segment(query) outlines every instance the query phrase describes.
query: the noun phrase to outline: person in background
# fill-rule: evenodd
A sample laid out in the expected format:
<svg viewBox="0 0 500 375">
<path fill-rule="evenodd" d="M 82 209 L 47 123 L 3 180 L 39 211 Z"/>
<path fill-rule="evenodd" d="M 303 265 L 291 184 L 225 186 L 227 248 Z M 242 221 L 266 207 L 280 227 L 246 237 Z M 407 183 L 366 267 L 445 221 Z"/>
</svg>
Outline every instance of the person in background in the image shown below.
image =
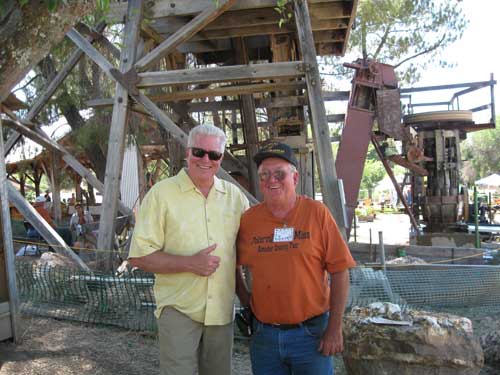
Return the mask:
<svg viewBox="0 0 500 375">
<path fill-rule="evenodd" d="M 73 246 L 76 248 L 95 248 L 97 239 L 89 224 L 92 224 L 94 221 L 89 211 L 84 209 L 81 203 L 77 202 L 75 205 L 75 211 L 71 216 L 69 225 L 70 229 L 73 234 L 74 241 Z"/>
<path fill-rule="evenodd" d="M 32 205 L 38 213 L 50 226 L 56 229 L 56 226 L 49 213 L 45 207 L 46 199 L 43 195 L 38 195 Z M 37 230 L 29 223 L 26 221 L 24 222 L 27 232 L 27 237 L 31 239 L 41 239 L 41 237 Z"/>
<path fill-rule="evenodd" d="M 294 154 L 290 147 L 282 143 L 271 143 L 259 151 L 254 158 L 258 168 L 259 188 L 263 196 L 263 202 L 249 209 L 242 215 L 237 245 L 239 266 L 247 266 L 252 278 L 252 290 L 250 294 L 240 273 L 237 277 L 237 293 L 242 306 L 250 306 L 254 314 L 254 330 L 250 350 L 253 375 L 283 375 L 288 374 L 317 375 L 329 375 L 333 373 L 333 354 L 343 352 L 342 320 L 349 289 L 349 268 L 356 266 L 348 247 L 328 208 L 322 203 L 296 193 L 296 187 L 299 181 L 298 164 Z"/>
<path fill-rule="evenodd" d="M 210 125 L 198 125 L 189 132 L 187 151 L 187 168 L 182 170 L 175 176 L 156 183 L 146 195 L 139 210 L 130 248 L 129 261 L 131 265 L 155 274 L 154 292 L 157 306 L 156 315 L 158 324 L 160 355 L 160 374 L 165 375 L 229 375 L 231 371 L 233 332 L 233 309 L 235 286 L 236 255 L 235 244 L 241 215 L 249 206 L 248 200 L 238 187 L 215 176 L 220 167 L 225 149 L 226 136 L 221 129 Z"/>
</svg>

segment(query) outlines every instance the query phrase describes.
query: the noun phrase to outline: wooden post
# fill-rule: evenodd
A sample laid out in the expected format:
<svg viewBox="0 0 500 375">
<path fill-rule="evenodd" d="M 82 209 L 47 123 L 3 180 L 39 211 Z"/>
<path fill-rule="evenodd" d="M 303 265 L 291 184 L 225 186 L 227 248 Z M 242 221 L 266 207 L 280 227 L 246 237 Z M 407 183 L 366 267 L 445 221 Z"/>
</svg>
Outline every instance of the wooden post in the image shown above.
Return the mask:
<svg viewBox="0 0 500 375">
<path fill-rule="evenodd" d="M 46 148 L 60 152 L 63 156 L 64 162 L 68 165 L 78 174 L 82 177 L 95 188 L 102 193 L 104 190 L 104 186 L 102 182 L 98 180 L 92 172 L 84 166 L 63 147 L 51 139 L 41 130 L 34 131 L 22 124 L 16 121 L 4 120 L 4 124 L 12 128 Z M 37 170 L 41 168 L 33 165 L 34 175 L 32 180 L 35 186 L 36 195 L 40 195 L 39 187 L 42 173 Z M 122 213 L 126 215 L 131 215 L 132 211 L 121 202 L 119 202 L 119 208 Z M 81 199 L 81 194 L 79 198 Z"/>
<path fill-rule="evenodd" d="M 112 116 L 111 126 L 109 138 L 104 187 L 103 203 L 101 209 L 101 213 L 99 226 L 98 245 L 98 250 L 109 250 L 110 252 L 107 257 L 105 268 L 109 270 L 112 268 L 111 261 L 115 235 L 116 223 L 116 218 L 120 189 L 120 183 L 123 160 L 128 110 L 128 90 L 120 84 L 117 84 Z M 122 50 L 120 64 L 120 72 L 125 73 L 133 68 L 135 61 L 138 41 L 143 12 L 143 2 L 140 0 L 129 0 L 128 5 L 127 18 L 124 33 L 124 49 Z"/>
<path fill-rule="evenodd" d="M 60 188 L 61 172 L 60 168 L 61 164 L 61 159 L 59 154 L 54 151 L 50 151 L 50 174 L 52 193 L 52 205 L 53 217 L 56 222 L 60 224 L 62 217 L 61 205 L 60 192 Z"/>
<path fill-rule="evenodd" d="M 56 252 L 66 256 L 75 262 L 81 270 L 89 271 L 88 267 L 72 250 L 59 235 L 42 217 L 24 198 L 10 183 L 7 185 L 8 195 L 9 199 L 25 218 L 32 225 L 49 244 L 53 244 Z"/>
<path fill-rule="evenodd" d="M 252 194 L 260 200 L 261 198 L 261 194 L 258 187 L 258 181 L 257 168 L 253 160 L 253 158 L 258 151 L 259 146 L 258 145 L 259 140 L 258 137 L 257 124 L 255 110 L 255 102 L 252 94 L 248 94 L 244 95 L 240 95 L 240 107 L 241 119 L 246 147 L 246 155 L 248 168 L 249 186 Z M 239 64 L 248 64 L 249 62 L 247 51 L 243 38 L 233 38 L 236 52 L 236 59 Z"/>
<path fill-rule="evenodd" d="M 4 154 L 4 148 L 3 137 L 0 137 L 0 191 L 1 213 L 2 234 L 3 242 L 2 244 L 5 256 L 9 302 L 11 327 L 13 338 L 16 343 L 20 341 L 19 322 L 18 318 L 19 314 L 19 301 L 16 280 L 15 263 L 14 261 L 15 253 L 12 240 L 12 233 L 7 185 L 8 183 L 7 179 L 6 166 Z M 2 121 L 0 117 L 0 134 L 3 134 Z"/>
<path fill-rule="evenodd" d="M 178 140 L 182 145 L 187 146 L 187 134 L 174 123 L 171 118 L 164 113 L 154 102 L 145 95 L 140 92 L 136 93 L 128 92 L 136 102 L 144 107 L 159 124 L 169 132 L 171 136 Z M 99 51 L 98 51 L 75 30 L 71 29 L 67 34 L 72 40 L 76 44 L 85 51 L 88 57 L 92 59 L 103 71 L 109 77 L 121 84 L 118 80 L 122 81 L 123 76 L 117 75 L 113 67 Z M 220 169 L 217 175 L 222 178 L 231 182 L 239 187 L 247 197 L 252 204 L 257 203 L 258 202 L 253 195 L 248 192 L 233 178 L 224 170 Z"/>
<path fill-rule="evenodd" d="M 234 4 L 237 0 L 219 0 L 212 4 L 185 25 L 179 29 L 172 35 L 152 51 L 138 61 L 135 67 L 140 71 L 144 70 L 153 65 L 179 45 L 190 38 Z"/>
<path fill-rule="evenodd" d="M 257 167 L 253 160 L 254 155 L 258 153 L 258 136 L 256 119 L 255 114 L 255 106 L 253 100 L 253 95 L 243 95 L 241 98 L 241 104 L 242 122 L 246 146 L 246 152 L 249 180 L 249 184 L 252 194 L 260 200 L 261 198 L 261 194 L 258 187 L 258 182 Z"/>
<path fill-rule="evenodd" d="M 309 113 L 312 126 L 316 157 L 324 202 L 332 213 L 342 234 L 346 237 L 344 210 L 340 193 L 339 184 L 336 176 L 335 163 L 330 139 L 330 135 L 323 98 L 314 42 L 307 4 L 306 0 L 294 0 L 294 10 L 302 59 L 305 65 L 306 73 L 307 92 L 309 100 Z"/>
</svg>

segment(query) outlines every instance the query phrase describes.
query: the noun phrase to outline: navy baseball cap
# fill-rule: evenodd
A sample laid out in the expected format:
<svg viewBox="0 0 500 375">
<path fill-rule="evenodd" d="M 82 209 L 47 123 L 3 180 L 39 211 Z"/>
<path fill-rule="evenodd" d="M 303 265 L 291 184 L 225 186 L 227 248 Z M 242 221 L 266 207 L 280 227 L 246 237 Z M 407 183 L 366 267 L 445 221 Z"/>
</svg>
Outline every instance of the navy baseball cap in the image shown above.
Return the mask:
<svg viewBox="0 0 500 375">
<path fill-rule="evenodd" d="M 265 159 L 274 157 L 283 159 L 294 165 L 296 167 L 298 167 L 298 163 L 293 151 L 289 146 L 283 143 L 273 142 L 268 144 L 261 148 L 257 154 L 253 158 L 258 167 Z"/>
</svg>

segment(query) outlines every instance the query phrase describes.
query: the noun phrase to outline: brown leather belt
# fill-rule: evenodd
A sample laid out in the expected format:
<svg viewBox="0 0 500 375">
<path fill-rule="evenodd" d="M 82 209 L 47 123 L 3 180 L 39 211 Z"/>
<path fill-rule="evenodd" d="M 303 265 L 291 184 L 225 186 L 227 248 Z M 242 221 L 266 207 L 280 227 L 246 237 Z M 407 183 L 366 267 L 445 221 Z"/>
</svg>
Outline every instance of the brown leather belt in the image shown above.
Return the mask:
<svg viewBox="0 0 500 375">
<path fill-rule="evenodd" d="M 287 330 L 299 328 L 304 325 L 306 326 L 313 323 L 318 319 L 323 317 L 326 313 L 324 313 L 310 318 L 302 322 L 293 324 L 270 323 L 261 323 L 266 326 L 270 326 L 274 328 L 277 328 L 281 330 Z"/>
</svg>

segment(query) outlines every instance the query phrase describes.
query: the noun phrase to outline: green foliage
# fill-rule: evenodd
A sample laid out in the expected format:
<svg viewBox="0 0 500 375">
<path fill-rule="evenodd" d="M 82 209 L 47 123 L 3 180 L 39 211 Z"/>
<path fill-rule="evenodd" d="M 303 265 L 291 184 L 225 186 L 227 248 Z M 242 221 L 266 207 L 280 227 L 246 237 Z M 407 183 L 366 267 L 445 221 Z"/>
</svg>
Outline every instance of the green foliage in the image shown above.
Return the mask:
<svg viewBox="0 0 500 375">
<path fill-rule="evenodd" d="M 361 189 L 366 189 L 370 198 L 372 198 L 372 194 L 374 189 L 380 181 L 384 178 L 385 174 L 385 170 L 382 164 L 379 160 L 369 159 L 367 158 L 364 168 L 363 175 L 361 182 Z"/>
<path fill-rule="evenodd" d="M 429 64 L 437 62 L 440 66 L 446 67 L 452 64 L 440 58 L 440 52 L 446 47 L 461 37 L 468 24 L 462 9 L 460 0 L 441 1 L 425 0 L 360 0 L 355 25 L 349 39 L 349 50 L 362 56 L 395 66 L 401 82 L 412 84 L 418 81 L 421 73 Z M 351 69 L 343 69 L 336 73 L 344 74 Z"/>
<path fill-rule="evenodd" d="M 279 26 L 280 28 L 292 18 L 292 14 L 290 9 L 291 8 L 286 6 L 292 1 L 290 0 L 277 0 L 276 7 L 274 8 L 280 15 Z"/>
<path fill-rule="evenodd" d="M 106 155 L 108 142 L 110 124 L 108 116 L 94 116 L 86 121 L 86 125 L 73 132 L 71 136 L 74 143 L 77 147 L 79 151 L 83 152 L 92 145 L 97 143 L 102 151 L 104 155 Z"/>
<path fill-rule="evenodd" d="M 475 180 L 485 177 L 491 174 L 500 172 L 500 154 L 498 151 L 498 146 L 500 143 L 500 128 L 485 130 L 473 133 L 467 141 L 462 143 L 462 159 L 466 160 L 464 163 L 461 171 L 464 182 L 471 186 Z M 500 121 L 500 116 L 496 121 Z"/>
<path fill-rule="evenodd" d="M 364 216 L 375 215 L 376 213 L 375 208 L 372 206 L 363 206 L 359 208 L 356 208 L 355 210 L 355 214 L 358 216 Z"/>
<path fill-rule="evenodd" d="M 71 0 L 45 0 L 46 5 L 50 12 L 54 12 L 61 6 L 68 5 L 70 1 Z M 97 6 L 97 8 L 103 11 L 105 11 L 109 9 L 109 0 L 96 0 Z M 28 4 L 30 0 L 18 0 L 19 5 L 22 7 Z"/>
</svg>

